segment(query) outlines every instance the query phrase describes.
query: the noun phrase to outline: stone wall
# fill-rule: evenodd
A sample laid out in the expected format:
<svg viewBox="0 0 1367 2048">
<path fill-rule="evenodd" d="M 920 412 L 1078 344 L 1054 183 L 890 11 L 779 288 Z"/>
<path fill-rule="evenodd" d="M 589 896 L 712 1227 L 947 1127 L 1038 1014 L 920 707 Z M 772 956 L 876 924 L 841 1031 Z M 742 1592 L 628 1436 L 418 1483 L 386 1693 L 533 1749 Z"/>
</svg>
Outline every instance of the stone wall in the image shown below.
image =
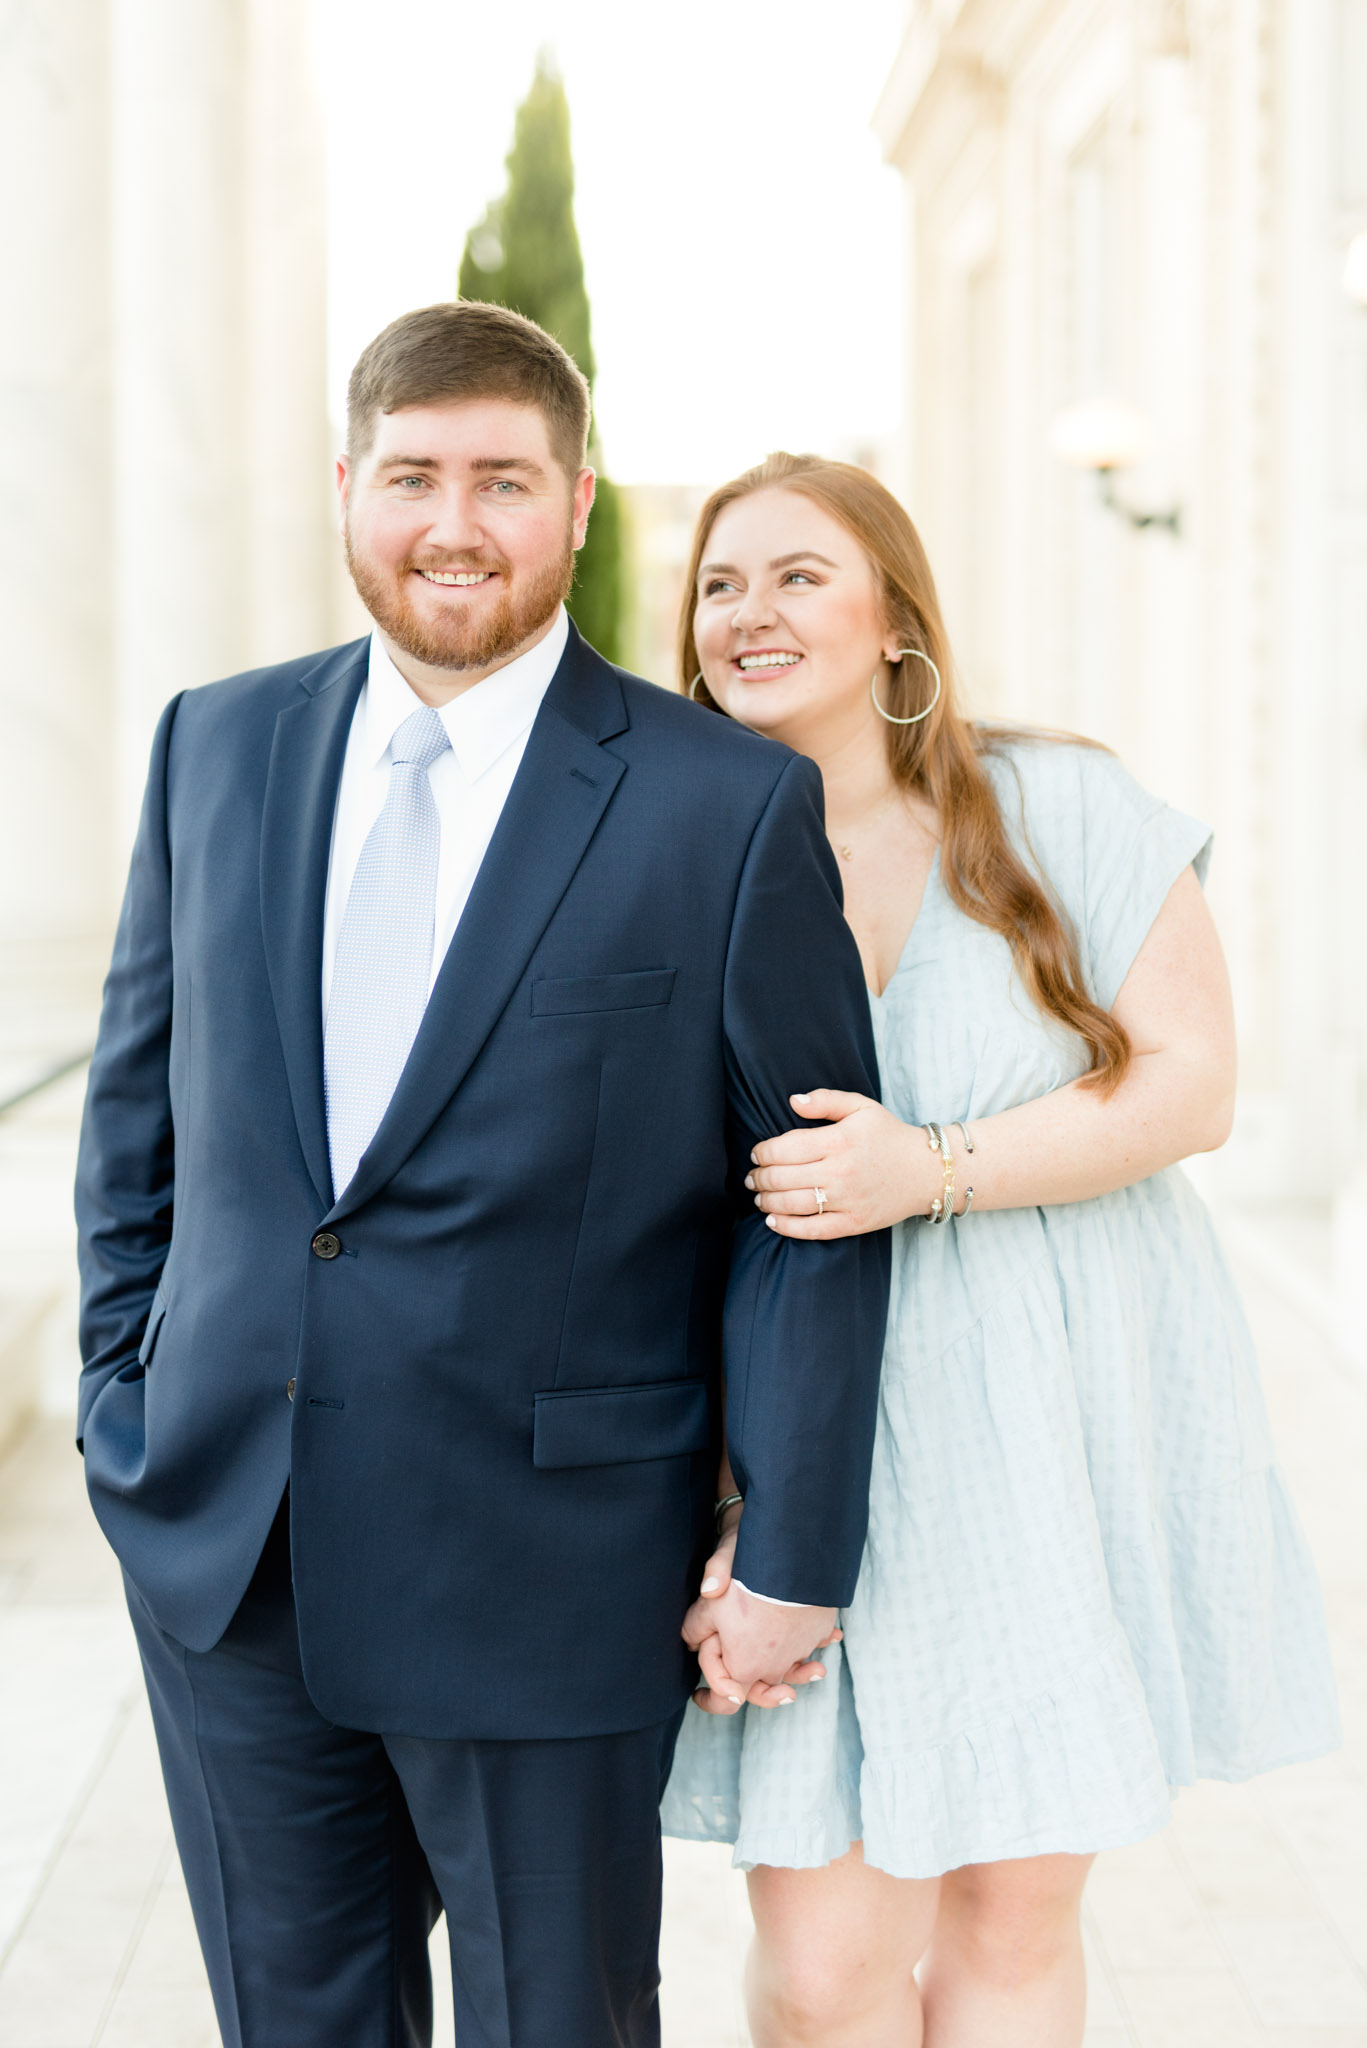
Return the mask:
<svg viewBox="0 0 1367 2048">
<path fill-rule="evenodd" d="M 1146 782 L 1216 826 L 1212 894 L 1236 981 L 1243 1083 L 1237 1134 L 1216 1168 L 1216 1183 L 1301 1212 L 1338 1201 L 1347 1216 L 1367 1148 L 1367 661 L 1367 314 L 1338 288 L 1346 244 L 1367 221 L 1367 0 L 917 0 L 875 120 L 887 152 L 908 181 L 908 469 L 910 501 L 936 565 L 970 700 L 979 710 L 1082 729 L 1113 744 Z M 1149 426 L 1147 457 L 1115 480 L 1116 497 L 1137 511 L 1181 508 L 1181 534 L 1137 529 L 1102 505 L 1097 478 L 1067 469 L 1051 451 L 1050 430 L 1061 409 L 1102 394 L 1138 409 Z"/>
</svg>

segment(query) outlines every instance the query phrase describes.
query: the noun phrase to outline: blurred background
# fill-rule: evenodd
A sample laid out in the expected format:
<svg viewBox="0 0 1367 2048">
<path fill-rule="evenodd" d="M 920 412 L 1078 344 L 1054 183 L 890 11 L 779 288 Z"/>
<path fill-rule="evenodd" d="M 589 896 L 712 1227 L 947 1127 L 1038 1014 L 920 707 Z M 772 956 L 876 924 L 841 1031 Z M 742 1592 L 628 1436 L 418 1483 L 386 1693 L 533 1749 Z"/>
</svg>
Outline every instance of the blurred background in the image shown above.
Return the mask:
<svg viewBox="0 0 1367 2048">
<path fill-rule="evenodd" d="M 75 1356 L 68 1181 L 85 1064 L 155 716 L 172 692 L 366 631 L 341 563 L 330 480 L 351 361 L 388 319 L 456 291 L 512 303 L 556 330 L 594 381 L 594 461 L 607 481 L 573 606 L 600 647 L 665 686 L 691 519 L 709 487 L 782 445 L 865 463 L 902 495 L 928 542 L 972 709 L 1089 732 L 1116 747 L 1143 781 L 1217 828 L 1211 893 L 1236 982 L 1243 1080 L 1234 1140 L 1197 1170 L 1234 1252 L 1265 1289 L 1310 1474 L 1330 1433 L 1356 1444 L 1367 1334 L 1367 0 L 734 0 L 724 9 L 569 0 L 491 9 L 433 0 L 0 0 L 0 936 L 0 1441 L 63 1444 L 10 1487 L 28 1535 L 0 1532 L 0 1599 L 60 1553 L 74 1574 L 42 1639 L 63 1693 L 116 1680 L 67 1665 L 61 1603 L 109 1592 L 64 1521 Z M 106 2000 L 97 2029 L 5 2033 L 7 1963 L 71 1813 L 55 1754 L 51 1791 L 0 1835 L 0 2044 L 150 2043 Z M 1367 2044 L 1367 1976 L 1316 2022 Z M 47 1712 L 0 1670 L 0 1708 L 31 1746 Z"/>
</svg>

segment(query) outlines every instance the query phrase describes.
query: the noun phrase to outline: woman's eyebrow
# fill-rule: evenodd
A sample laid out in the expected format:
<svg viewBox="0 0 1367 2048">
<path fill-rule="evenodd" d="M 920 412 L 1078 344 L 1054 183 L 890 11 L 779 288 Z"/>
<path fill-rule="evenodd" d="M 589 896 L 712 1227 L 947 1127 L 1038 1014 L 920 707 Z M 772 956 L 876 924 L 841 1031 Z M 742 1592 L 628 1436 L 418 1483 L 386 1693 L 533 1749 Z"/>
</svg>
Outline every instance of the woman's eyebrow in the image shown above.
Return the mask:
<svg viewBox="0 0 1367 2048">
<path fill-rule="evenodd" d="M 816 551 L 804 549 L 787 554 L 770 562 L 769 567 L 775 571 L 801 560 L 809 560 L 817 562 L 836 570 L 839 565 Z M 700 564 L 698 575 L 723 573 L 730 574 L 738 573 L 734 565 L 717 562 Z"/>
</svg>

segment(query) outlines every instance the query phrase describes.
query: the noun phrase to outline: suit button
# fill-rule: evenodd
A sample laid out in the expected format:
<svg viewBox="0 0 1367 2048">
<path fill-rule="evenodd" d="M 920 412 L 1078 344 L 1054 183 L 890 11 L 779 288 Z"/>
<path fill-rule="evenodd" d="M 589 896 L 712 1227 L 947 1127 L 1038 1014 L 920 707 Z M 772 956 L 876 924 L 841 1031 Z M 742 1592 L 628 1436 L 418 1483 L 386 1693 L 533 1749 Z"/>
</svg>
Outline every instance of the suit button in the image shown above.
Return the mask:
<svg viewBox="0 0 1367 2048">
<path fill-rule="evenodd" d="M 295 1377 L 291 1377 L 288 1381 L 285 1389 L 288 1399 L 292 1402 L 295 1396 L 296 1382 Z"/>
<path fill-rule="evenodd" d="M 333 1232 L 323 1231 L 313 1237 L 311 1249 L 316 1256 L 326 1261 L 334 1260 L 341 1253 L 342 1247 L 340 1239 Z"/>
</svg>

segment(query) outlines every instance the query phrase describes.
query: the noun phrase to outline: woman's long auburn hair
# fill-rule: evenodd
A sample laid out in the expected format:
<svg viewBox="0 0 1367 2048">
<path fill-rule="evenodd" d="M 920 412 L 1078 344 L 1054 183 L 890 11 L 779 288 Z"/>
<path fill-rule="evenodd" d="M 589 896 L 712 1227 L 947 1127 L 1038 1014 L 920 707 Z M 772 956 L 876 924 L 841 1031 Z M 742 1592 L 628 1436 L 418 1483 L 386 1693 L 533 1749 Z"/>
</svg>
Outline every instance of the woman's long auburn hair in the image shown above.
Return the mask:
<svg viewBox="0 0 1367 2048">
<path fill-rule="evenodd" d="M 934 662 L 943 681 L 939 701 L 919 723 L 884 727 L 890 768 L 897 784 L 930 800 L 942 825 L 941 872 L 951 898 L 963 913 L 1008 941 L 1024 988 L 1039 1009 L 1081 1037 L 1092 1059 L 1086 1082 L 1109 1094 L 1123 1078 L 1132 1053 L 1124 1028 L 1087 994 L 1075 935 L 1056 903 L 1013 846 L 982 758 L 1009 740 L 1048 740 L 1067 737 L 974 726 L 958 707 L 951 656 L 928 559 L 912 521 L 893 495 L 868 472 L 842 462 L 780 452 L 713 492 L 699 513 L 679 626 L 680 686 L 686 693 L 699 668 L 694 633 L 699 565 L 712 528 L 726 506 L 759 490 L 779 488 L 806 496 L 837 520 L 861 546 L 875 571 L 889 627 L 901 648 L 918 650 Z M 892 668 L 885 709 L 898 718 L 921 710 L 933 681 L 923 661 L 905 657 Z M 721 712 L 703 682 L 696 701 Z"/>
</svg>

